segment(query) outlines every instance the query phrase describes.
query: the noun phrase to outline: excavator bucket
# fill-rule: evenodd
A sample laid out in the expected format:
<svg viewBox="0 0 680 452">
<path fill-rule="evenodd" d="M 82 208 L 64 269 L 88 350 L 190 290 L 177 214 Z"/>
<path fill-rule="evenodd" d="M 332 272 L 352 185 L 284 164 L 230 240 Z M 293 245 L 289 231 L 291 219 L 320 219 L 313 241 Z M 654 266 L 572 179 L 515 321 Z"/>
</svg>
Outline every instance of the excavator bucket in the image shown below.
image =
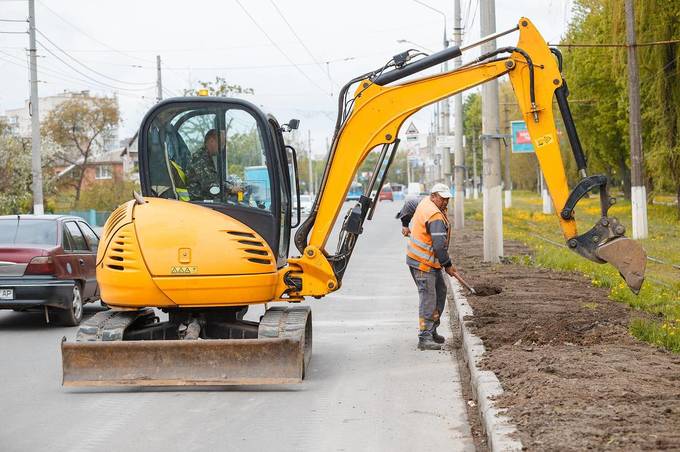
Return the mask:
<svg viewBox="0 0 680 452">
<path fill-rule="evenodd" d="M 305 346 L 303 338 L 261 338 L 257 339 L 164 340 L 69 342 L 62 340 L 63 386 L 174 386 L 284 384 L 301 383 L 304 374 Z"/>
<path fill-rule="evenodd" d="M 596 249 L 596 256 L 614 266 L 619 272 L 626 282 L 629 288 L 637 295 L 640 291 L 644 278 L 645 273 L 647 256 L 645 251 L 640 244 L 626 237 L 621 237 L 610 241 L 602 245 Z"/>
</svg>

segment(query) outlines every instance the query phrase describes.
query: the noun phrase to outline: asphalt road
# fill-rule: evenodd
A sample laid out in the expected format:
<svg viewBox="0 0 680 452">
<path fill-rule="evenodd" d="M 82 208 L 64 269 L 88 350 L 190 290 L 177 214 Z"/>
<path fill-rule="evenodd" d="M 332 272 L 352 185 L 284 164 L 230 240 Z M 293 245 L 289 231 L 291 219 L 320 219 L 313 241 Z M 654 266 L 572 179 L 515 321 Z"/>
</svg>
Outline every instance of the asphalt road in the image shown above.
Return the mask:
<svg viewBox="0 0 680 452">
<path fill-rule="evenodd" d="M 367 221 L 339 293 L 311 303 L 314 317 L 314 352 L 308 377 L 301 385 L 258 387 L 227 387 L 191 389 L 67 389 L 60 387 L 61 369 L 59 343 L 61 336 L 74 337 L 77 329 L 48 326 L 40 314 L 0 311 L 0 451 L 148 451 L 239 450 L 306 451 L 444 451 L 473 450 L 455 358 L 448 352 L 422 352 L 417 350 L 417 295 L 404 261 L 404 241 L 394 215 L 401 203 L 384 202 L 379 205 L 373 222 Z M 257 318 L 262 309 L 249 311 L 249 317 Z M 450 337 L 448 329 L 439 331 Z"/>
</svg>

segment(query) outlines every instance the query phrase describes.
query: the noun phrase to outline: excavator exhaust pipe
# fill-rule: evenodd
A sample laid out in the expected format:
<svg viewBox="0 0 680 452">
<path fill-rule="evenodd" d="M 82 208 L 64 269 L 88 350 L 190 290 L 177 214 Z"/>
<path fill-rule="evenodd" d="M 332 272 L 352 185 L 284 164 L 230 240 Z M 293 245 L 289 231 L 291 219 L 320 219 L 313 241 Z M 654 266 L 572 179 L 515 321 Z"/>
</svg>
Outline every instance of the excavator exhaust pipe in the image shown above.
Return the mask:
<svg viewBox="0 0 680 452">
<path fill-rule="evenodd" d="M 292 384 L 302 382 L 311 357 L 312 345 L 312 321 L 310 309 L 306 306 L 274 307 L 266 311 L 259 324 L 251 324 L 258 329 L 250 338 L 238 339 L 205 337 L 219 328 L 217 323 L 207 324 L 198 339 L 169 339 L 127 340 L 126 337 L 139 337 L 141 331 L 150 327 L 143 322 L 152 318 L 150 310 L 128 311 L 107 311 L 96 314 L 81 326 L 75 342 L 68 342 L 63 338 L 61 344 L 63 377 L 62 384 L 69 387 L 96 386 L 203 386 Z M 174 327 L 152 322 L 153 336 L 160 336 L 159 331 Z M 102 340 L 103 336 L 110 338 L 116 335 L 115 340 Z M 236 337 L 232 328 L 227 337 Z"/>
</svg>

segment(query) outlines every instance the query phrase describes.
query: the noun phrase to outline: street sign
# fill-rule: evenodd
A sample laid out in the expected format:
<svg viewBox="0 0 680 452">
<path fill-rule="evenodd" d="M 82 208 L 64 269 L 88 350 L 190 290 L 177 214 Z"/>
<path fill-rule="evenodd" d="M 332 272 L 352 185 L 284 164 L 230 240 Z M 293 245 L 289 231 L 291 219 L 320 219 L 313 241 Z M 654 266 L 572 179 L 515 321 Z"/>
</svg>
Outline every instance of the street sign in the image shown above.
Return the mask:
<svg viewBox="0 0 680 452">
<path fill-rule="evenodd" d="M 418 141 L 419 132 L 418 130 L 413 122 L 411 122 L 407 128 L 406 133 L 405 131 L 407 143 L 408 142 Z"/>
<path fill-rule="evenodd" d="M 436 146 L 441 147 L 445 147 L 452 148 L 454 145 L 455 140 L 453 135 L 438 135 L 436 138 Z"/>
<path fill-rule="evenodd" d="M 510 122 L 512 134 L 512 153 L 533 153 L 534 149 L 525 121 L 512 121 Z"/>
</svg>

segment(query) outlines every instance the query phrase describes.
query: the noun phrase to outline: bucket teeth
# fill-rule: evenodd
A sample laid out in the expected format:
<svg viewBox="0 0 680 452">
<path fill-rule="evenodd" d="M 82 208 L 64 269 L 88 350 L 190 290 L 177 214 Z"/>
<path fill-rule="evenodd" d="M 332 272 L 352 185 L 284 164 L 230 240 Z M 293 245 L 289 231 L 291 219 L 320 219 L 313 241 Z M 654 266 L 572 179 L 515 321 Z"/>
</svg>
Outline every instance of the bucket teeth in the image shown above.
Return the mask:
<svg viewBox="0 0 680 452">
<path fill-rule="evenodd" d="M 621 237 L 610 241 L 598 247 L 596 251 L 597 256 L 615 267 L 619 272 L 626 282 L 628 286 L 635 294 L 639 293 L 644 280 L 647 256 L 645 251 L 640 244 L 635 241 L 625 237 Z"/>
</svg>

